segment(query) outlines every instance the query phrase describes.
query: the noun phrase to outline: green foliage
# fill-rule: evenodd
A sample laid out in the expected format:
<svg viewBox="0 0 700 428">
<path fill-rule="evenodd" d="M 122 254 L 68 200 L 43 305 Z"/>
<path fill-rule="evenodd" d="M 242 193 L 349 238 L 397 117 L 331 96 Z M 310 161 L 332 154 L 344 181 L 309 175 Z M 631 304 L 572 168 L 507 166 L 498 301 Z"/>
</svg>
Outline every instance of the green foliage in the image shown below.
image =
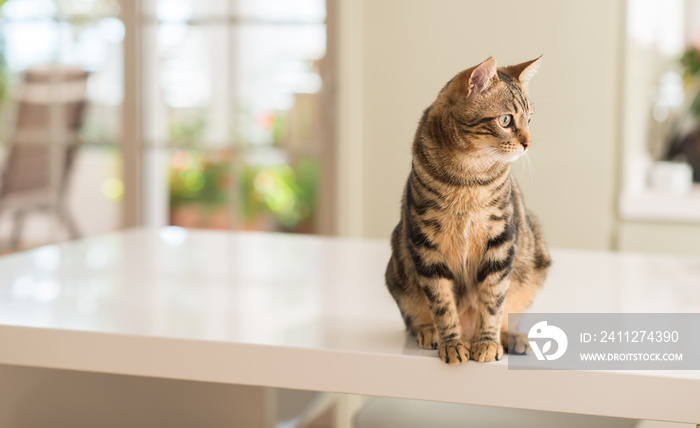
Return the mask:
<svg viewBox="0 0 700 428">
<path fill-rule="evenodd" d="M 684 70 L 684 79 L 688 81 L 692 80 L 699 76 L 700 76 L 700 52 L 693 47 L 687 49 L 681 57 L 680 62 Z"/>
<path fill-rule="evenodd" d="M 692 47 L 687 49 L 680 59 L 680 62 L 683 68 L 683 77 L 686 84 L 691 84 L 691 82 L 697 82 L 700 78 L 700 52 L 694 47 Z M 700 92 L 695 94 L 694 98 L 690 106 L 690 112 L 696 119 L 700 120 Z"/>
<path fill-rule="evenodd" d="M 296 228 L 302 223 L 313 224 L 315 220 L 314 216 L 317 199 L 318 183 L 320 168 L 318 161 L 313 159 L 301 159 L 291 166 L 286 164 L 269 166 L 244 165 L 239 175 L 240 182 L 239 187 L 242 204 L 241 213 L 244 219 L 250 221 L 261 215 L 272 215 L 283 229 L 292 230 Z"/>
<path fill-rule="evenodd" d="M 696 93 L 694 98 L 689 108 L 691 113 L 696 119 L 700 120 L 700 92 Z"/>
<path fill-rule="evenodd" d="M 243 221 L 251 223 L 262 217 L 272 217 L 281 230 L 293 231 L 314 225 L 320 169 L 319 161 L 312 159 L 301 159 L 291 164 L 283 164 L 264 166 L 245 164 L 240 165 L 236 179 L 240 198 L 235 207 Z M 196 204 L 209 209 L 225 206 L 230 202 L 231 179 L 228 160 L 208 156 L 198 151 L 180 150 L 173 154 L 169 176 L 170 198 L 170 208 L 175 209 L 190 204 Z"/>
<path fill-rule="evenodd" d="M 272 123 L 270 127 L 270 135 L 272 143 L 276 146 L 280 146 L 282 141 L 286 135 L 288 131 L 288 119 L 286 111 L 275 111 L 274 114 Z"/>
<path fill-rule="evenodd" d="M 226 205 L 228 201 L 229 177 L 228 163 L 209 158 L 200 152 L 180 150 L 173 154 L 169 174 L 170 208 L 174 209 L 190 203 L 196 203 L 209 208 Z"/>
</svg>

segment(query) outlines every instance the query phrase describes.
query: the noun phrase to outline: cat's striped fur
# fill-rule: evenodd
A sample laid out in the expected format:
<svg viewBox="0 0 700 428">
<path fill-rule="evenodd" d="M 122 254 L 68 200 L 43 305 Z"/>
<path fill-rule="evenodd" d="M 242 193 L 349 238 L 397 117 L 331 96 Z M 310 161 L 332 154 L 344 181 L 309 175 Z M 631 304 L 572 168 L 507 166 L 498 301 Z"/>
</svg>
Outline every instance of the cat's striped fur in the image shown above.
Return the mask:
<svg viewBox="0 0 700 428">
<path fill-rule="evenodd" d="M 478 66 L 461 72 L 442 89 L 434 103 L 425 110 L 415 135 L 412 166 L 402 200 L 401 219 L 391 235 L 392 255 L 386 270 L 386 284 L 398 305 L 408 330 L 416 336 L 420 347 L 439 350 L 440 359 L 451 364 L 458 364 L 471 358 L 480 361 L 500 360 L 505 347 L 510 352 L 523 353 L 528 348 L 525 336 L 508 332 L 507 313 L 525 312 L 544 281 L 550 260 L 537 220 L 524 206 L 520 191 L 510 173 L 510 162 L 524 153 L 530 145 L 529 120 L 532 111 L 527 96 L 527 84 L 539 59 L 511 67 L 497 68 L 493 57 Z"/>
</svg>

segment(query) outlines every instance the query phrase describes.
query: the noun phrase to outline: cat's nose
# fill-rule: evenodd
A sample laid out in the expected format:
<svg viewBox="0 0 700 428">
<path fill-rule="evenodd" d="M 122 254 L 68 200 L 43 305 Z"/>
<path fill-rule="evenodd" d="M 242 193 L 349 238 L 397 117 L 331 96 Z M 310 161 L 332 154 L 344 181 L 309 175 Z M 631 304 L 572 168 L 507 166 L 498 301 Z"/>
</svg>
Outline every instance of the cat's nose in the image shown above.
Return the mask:
<svg viewBox="0 0 700 428">
<path fill-rule="evenodd" d="M 520 130 L 520 131 L 517 136 L 520 143 L 524 148 L 524 150 L 526 150 L 531 146 L 532 142 L 532 140 L 531 135 L 529 131 L 525 129 Z"/>
</svg>

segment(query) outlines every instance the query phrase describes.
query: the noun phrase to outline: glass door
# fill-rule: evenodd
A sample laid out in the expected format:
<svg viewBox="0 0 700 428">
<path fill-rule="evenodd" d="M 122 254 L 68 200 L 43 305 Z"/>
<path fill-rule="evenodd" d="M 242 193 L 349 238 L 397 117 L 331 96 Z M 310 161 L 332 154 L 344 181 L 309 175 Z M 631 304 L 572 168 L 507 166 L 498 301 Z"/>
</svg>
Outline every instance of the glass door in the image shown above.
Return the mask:
<svg viewBox="0 0 700 428">
<path fill-rule="evenodd" d="M 153 225 L 170 225 L 197 228 L 288 231 L 313 233 L 321 231 L 322 202 L 320 197 L 322 178 L 332 167 L 326 148 L 332 145 L 328 123 L 332 123 L 324 81 L 330 68 L 327 62 L 326 7 L 324 0 L 221 0 L 202 2 L 191 0 L 148 0 L 143 3 L 143 113 L 145 201 L 146 223 Z"/>
</svg>

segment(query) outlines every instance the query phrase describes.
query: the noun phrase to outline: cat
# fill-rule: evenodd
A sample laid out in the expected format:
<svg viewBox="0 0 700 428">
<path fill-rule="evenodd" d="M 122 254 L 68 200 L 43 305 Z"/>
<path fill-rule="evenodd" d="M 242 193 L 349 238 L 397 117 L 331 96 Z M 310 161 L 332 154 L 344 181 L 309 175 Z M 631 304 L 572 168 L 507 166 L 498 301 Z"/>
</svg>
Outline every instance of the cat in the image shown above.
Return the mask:
<svg viewBox="0 0 700 428">
<path fill-rule="evenodd" d="M 430 107 L 424 111 L 414 138 L 412 153 L 412 166 L 404 191 L 401 206 L 401 218 L 391 237 L 392 253 L 385 274 L 387 287 L 398 305 L 407 330 L 416 337 L 420 348 L 437 349 L 441 360 L 449 364 L 460 364 L 470 359 L 485 362 L 501 359 L 505 349 L 512 353 L 528 352 L 527 337 L 520 332 L 509 332 L 507 314 L 525 312 L 544 282 L 551 261 L 538 220 L 524 207 L 522 195 L 510 171 L 510 163 L 521 156 L 532 144 L 529 126 L 532 109 L 527 96 L 528 85 L 542 57 L 518 65 L 498 68 L 494 58 L 490 58 L 475 67 L 462 71 L 446 84 Z"/>
</svg>

